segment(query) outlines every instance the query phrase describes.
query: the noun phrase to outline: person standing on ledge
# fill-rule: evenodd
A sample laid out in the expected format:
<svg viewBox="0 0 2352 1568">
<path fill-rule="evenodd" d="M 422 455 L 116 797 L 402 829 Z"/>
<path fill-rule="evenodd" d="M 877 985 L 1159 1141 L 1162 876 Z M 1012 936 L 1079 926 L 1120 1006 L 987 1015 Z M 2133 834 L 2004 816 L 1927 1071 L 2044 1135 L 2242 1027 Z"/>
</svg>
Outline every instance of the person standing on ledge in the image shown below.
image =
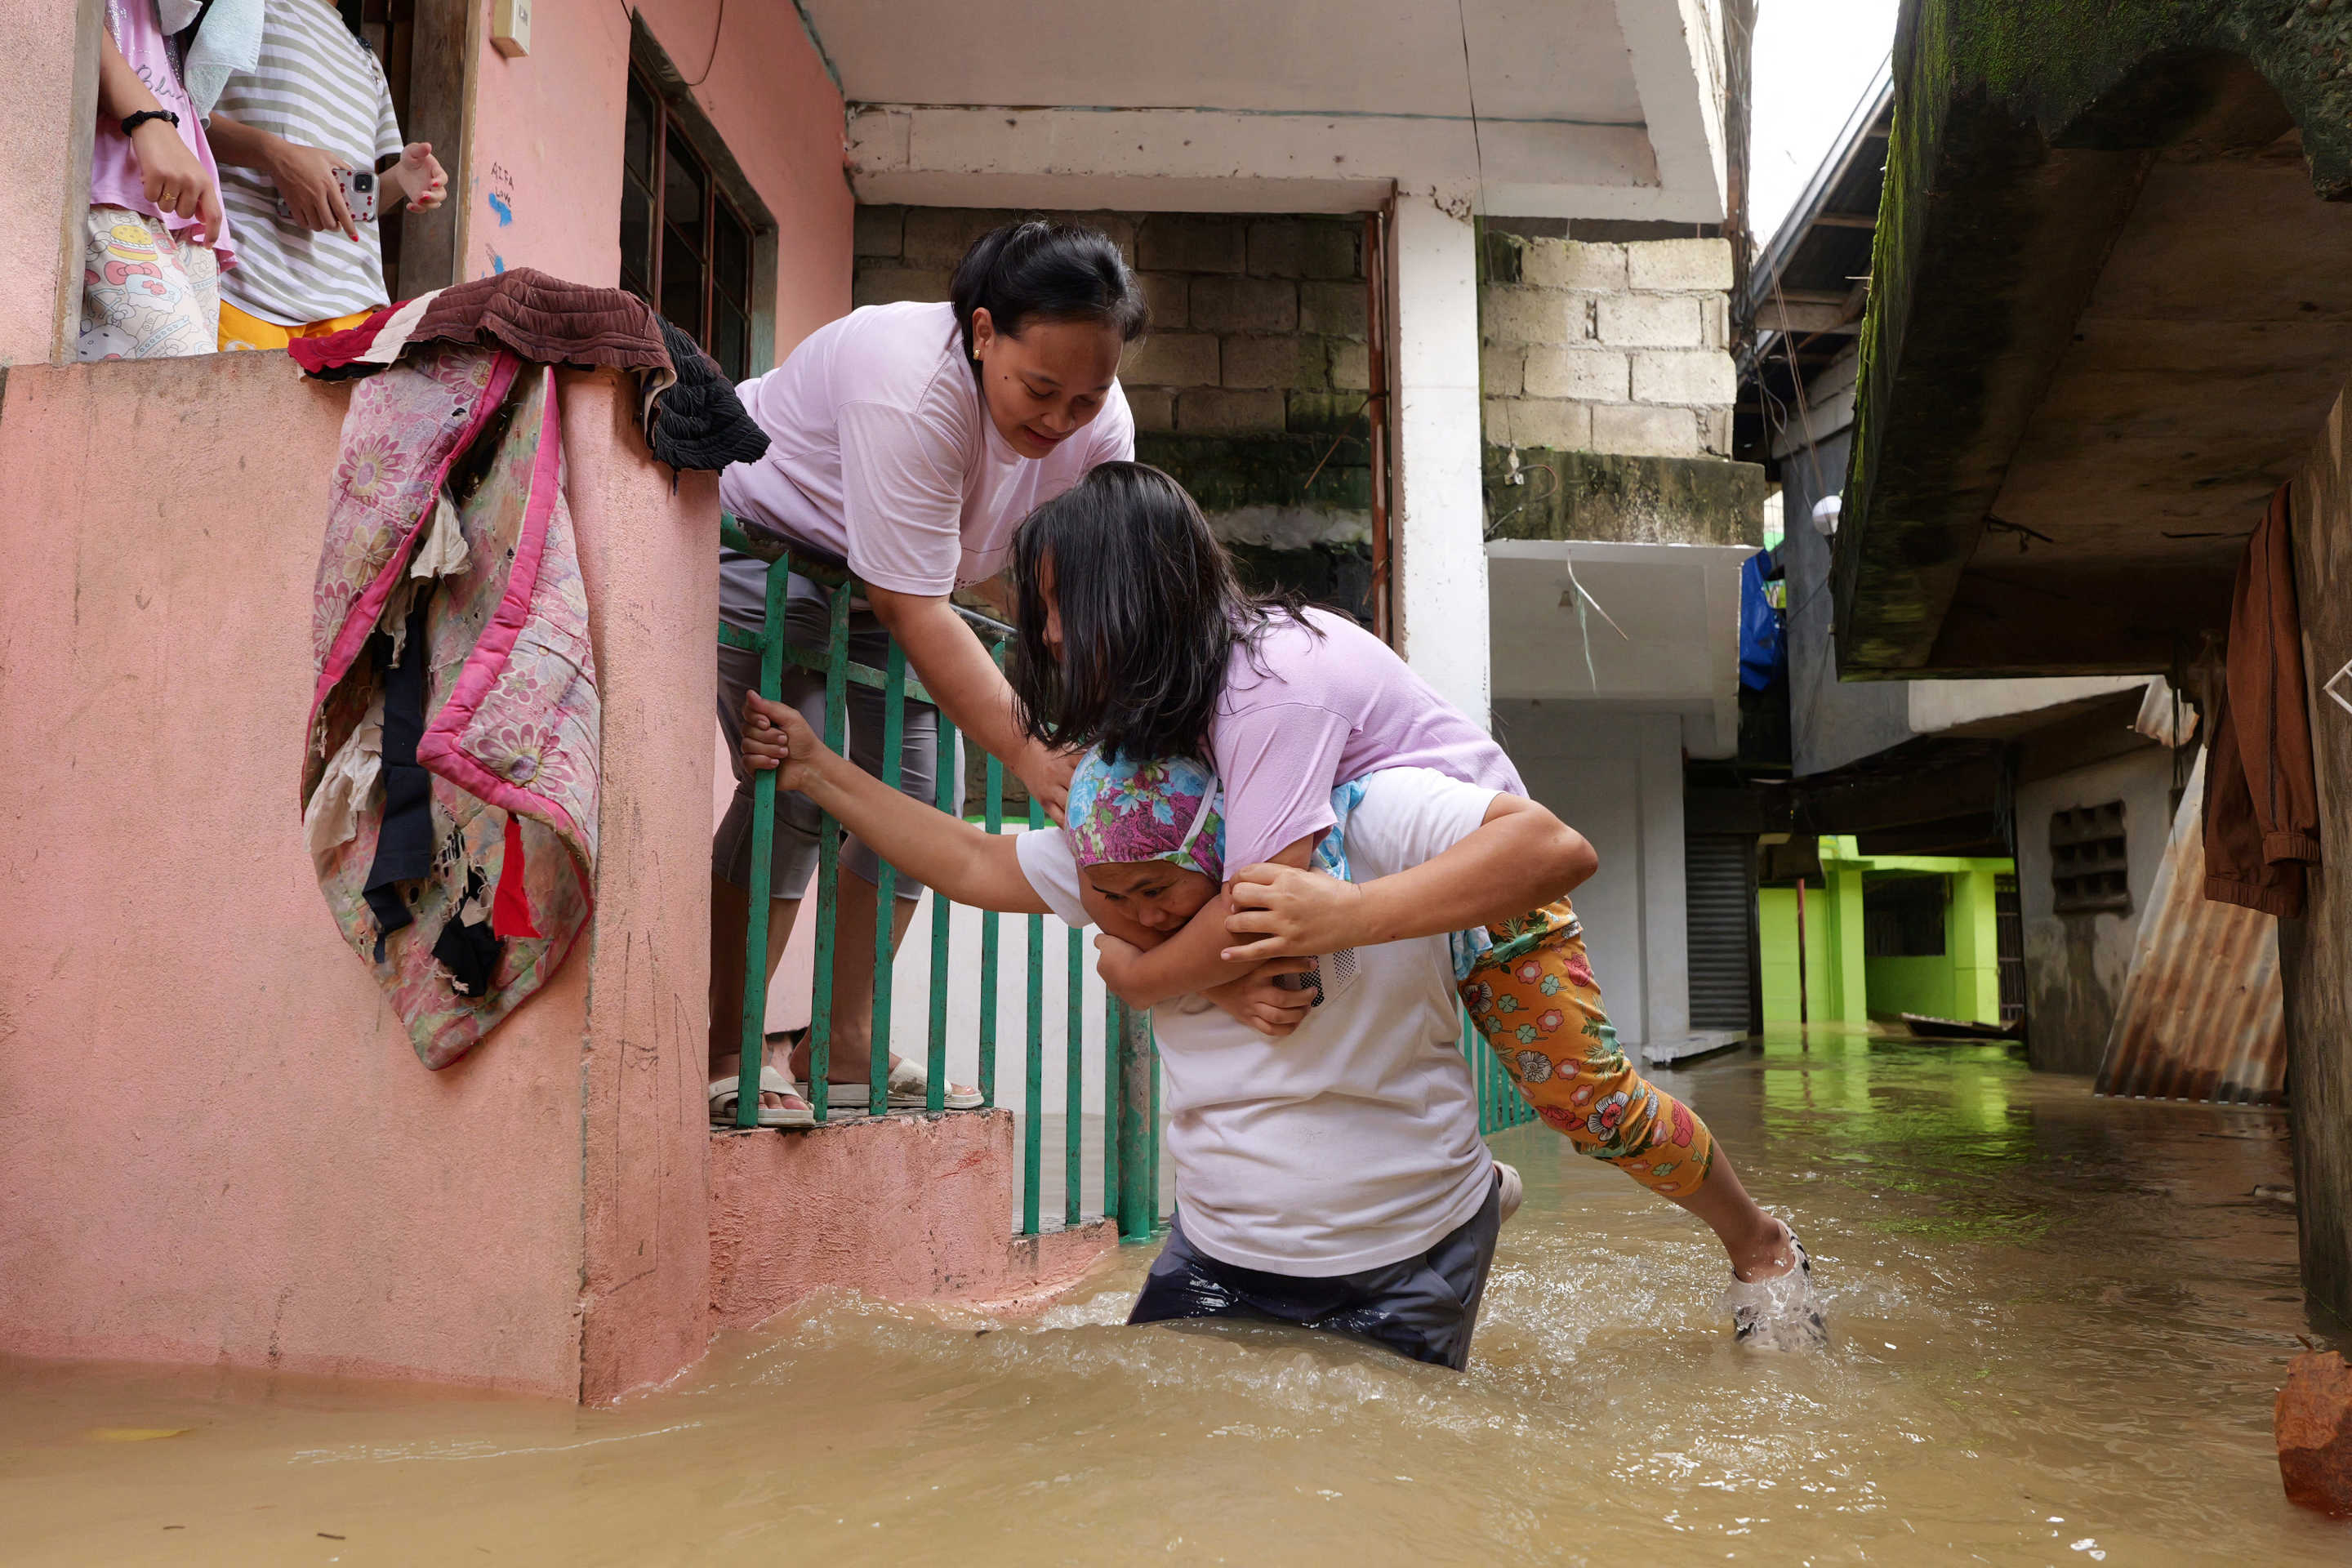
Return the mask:
<svg viewBox="0 0 2352 1568">
<path fill-rule="evenodd" d="M 1114 242 L 1092 229 L 1033 220 L 1001 226 L 972 244 L 954 274 L 950 301 L 866 306 L 813 333 L 776 369 L 738 387 L 741 403 L 772 440 L 766 455 L 721 474 L 721 505 L 752 529 L 782 537 L 796 550 L 843 561 L 866 588 L 850 618 L 850 657 L 878 669 L 895 646 L 959 731 L 1005 763 L 1058 821 L 1075 760 L 1024 735 L 1004 676 L 950 602 L 951 593 L 997 578 L 1020 521 L 1102 462 L 1132 458 L 1134 425 L 1116 375 L 1123 352 L 1149 325 L 1142 293 Z M 738 789 L 714 839 L 709 1101 L 714 1121 L 734 1117 L 749 909 L 753 794 L 740 758 L 745 692 L 757 687 L 758 656 L 719 646 L 718 710 L 737 768 Z M 840 886 L 828 1105 L 856 1112 L 869 1108 L 873 952 L 878 863 L 873 849 L 852 837 Z M 819 814 L 803 796 L 778 797 L 766 964 L 772 975 L 816 861 Z M 928 805 L 935 797 L 939 709 L 907 703 L 899 788 Z M 722 551 L 721 616 L 728 624 L 756 633 L 764 625 L 766 563 Z M 760 1124 L 799 1127 L 814 1121 L 796 1082 L 811 1071 L 804 1041 L 790 1066 L 762 1071 Z M 791 646 L 821 655 L 828 645 L 826 591 L 795 574 L 784 610 Z M 848 754 L 879 777 L 885 715 L 879 692 L 850 688 Z M 782 700 L 823 728 L 823 678 L 787 664 Z M 920 1064 L 892 1060 L 887 1104 L 919 1109 L 929 1086 Z M 923 888 L 900 875 L 892 942 L 902 937 Z M 944 1100 L 952 1109 L 978 1106 L 977 1091 L 951 1085 Z"/>
</svg>

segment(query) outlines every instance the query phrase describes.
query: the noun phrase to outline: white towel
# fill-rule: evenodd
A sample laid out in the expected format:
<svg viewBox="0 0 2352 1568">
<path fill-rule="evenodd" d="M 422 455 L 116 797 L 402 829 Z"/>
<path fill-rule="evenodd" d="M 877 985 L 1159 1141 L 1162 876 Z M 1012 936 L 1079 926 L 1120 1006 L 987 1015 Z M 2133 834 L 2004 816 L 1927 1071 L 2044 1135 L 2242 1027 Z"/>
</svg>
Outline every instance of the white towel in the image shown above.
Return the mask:
<svg viewBox="0 0 2352 1568">
<path fill-rule="evenodd" d="M 359 816 L 377 781 L 382 766 L 383 701 L 380 693 L 365 716 L 331 759 L 311 797 L 304 820 L 308 843 L 315 859 L 356 836 Z"/>
<path fill-rule="evenodd" d="M 183 84 L 201 115 L 211 114 L 231 76 L 251 72 L 257 66 L 262 40 L 265 0 L 214 0 L 183 64 Z M 178 34 L 194 20 L 202 0 L 159 0 L 163 31 L 168 35 Z"/>
</svg>

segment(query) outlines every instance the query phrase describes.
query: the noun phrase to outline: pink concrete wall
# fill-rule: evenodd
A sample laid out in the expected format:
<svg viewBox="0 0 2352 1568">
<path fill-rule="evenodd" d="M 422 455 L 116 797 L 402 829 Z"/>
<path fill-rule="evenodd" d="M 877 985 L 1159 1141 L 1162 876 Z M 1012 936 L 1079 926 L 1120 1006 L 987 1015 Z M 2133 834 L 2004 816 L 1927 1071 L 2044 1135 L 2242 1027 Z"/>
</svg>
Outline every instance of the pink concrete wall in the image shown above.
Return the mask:
<svg viewBox="0 0 2352 1568">
<path fill-rule="evenodd" d="M 710 625 L 715 518 L 707 479 L 677 493 L 620 426 L 624 390 L 604 376 L 564 377 L 572 480 L 605 696 L 604 858 L 594 932 L 550 986 L 458 1066 L 429 1074 L 333 928 L 302 847 L 296 795 L 310 672 L 310 586 L 346 393 L 301 381 L 289 361 L 258 355 L 11 371 L 0 418 L 0 748 L 11 762 L 0 821 L 0 1352 L 184 1361 L 444 1381 L 591 1398 L 668 1374 L 700 1352 L 707 1296 L 701 1079 L 710 660 L 677 626 Z"/>
<path fill-rule="evenodd" d="M 0 749 L 13 759 L 0 829 L 0 972 L 8 977 L 0 1073 L 0 1348 L 39 1353 L 230 1362 L 318 1371 L 417 1375 L 559 1394 L 576 1383 L 580 1073 L 587 969 L 575 962 L 486 1048 L 446 1073 L 428 1074 L 328 917 L 299 829 L 299 753 L 311 679 L 310 593 L 345 394 L 304 383 L 288 359 L 254 356 L 12 371 L 0 420 Z"/>
<path fill-rule="evenodd" d="M 709 1287 L 706 1067 L 710 752 L 707 741 L 717 676 L 709 641 L 696 631 L 717 625 L 717 476 L 681 474 L 674 496 L 633 426 L 630 388 L 618 374 L 602 373 L 562 377 L 567 484 L 593 618 L 603 710 L 604 797 L 596 919 L 591 934 L 585 1079 L 583 1398 L 594 1402 L 667 1377 L 702 1354 Z"/>
<path fill-rule="evenodd" d="M 823 1287 L 845 1288 L 892 1300 L 940 1300 L 1015 1306 L 1041 1304 L 1078 1279 L 1118 1238 L 1108 1221 L 1018 1242 L 1011 1235 L 1015 1164 L 1013 1114 L 1002 1110 L 983 1113 L 854 1121 L 798 1134 L 754 1133 L 714 1137 L 710 1142 L 711 1327 L 751 1328 Z"/>
<path fill-rule="evenodd" d="M 530 55 L 508 60 L 484 41 L 467 185 L 467 276 L 484 276 L 502 267 L 530 266 L 585 282 L 610 284 L 618 280 L 622 142 L 631 28 L 621 5 L 543 6 L 534 16 Z M 789 0 L 646 0 L 636 10 L 687 80 L 704 76 L 694 95 L 777 222 L 776 353 L 781 357 L 811 331 L 849 310 L 853 203 L 843 164 L 844 107 Z"/>
<path fill-rule="evenodd" d="M 0 365 L 47 361 L 54 352 L 66 263 L 64 226 L 77 168 L 83 170 L 81 195 L 87 196 L 85 157 L 91 127 L 62 110 L 73 102 L 78 64 L 78 38 L 83 22 L 96 28 L 102 10 L 91 0 L 8 0 L 0 58 L 0 254 L 10 260 L 0 275 Z"/>
</svg>

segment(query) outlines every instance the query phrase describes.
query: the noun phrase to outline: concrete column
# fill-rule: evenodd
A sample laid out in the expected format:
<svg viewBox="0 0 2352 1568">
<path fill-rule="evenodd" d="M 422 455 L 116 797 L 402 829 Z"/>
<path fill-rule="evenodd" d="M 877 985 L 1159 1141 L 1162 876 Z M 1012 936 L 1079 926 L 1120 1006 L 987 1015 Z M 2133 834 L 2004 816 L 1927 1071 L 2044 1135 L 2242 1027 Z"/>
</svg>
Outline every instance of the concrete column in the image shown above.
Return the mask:
<svg viewBox="0 0 2352 1568">
<path fill-rule="evenodd" d="M 1831 993 L 1828 1010 L 1815 1016 L 1860 1025 L 1869 1016 L 1864 933 L 1863 871 L 1843 858 L 1852 855 L 1852 839 L 1822 838 L 1824 879 L 1826 883 L 1824 936 L 1830 946 L 1828 970 Z"/>
<path fill-rule="evenodd" d="M 1688 979 L 1688 925 L 1683 802 L 1683 762 L 1679 722 L 1668 715 L 1640 716 L 1638 749 L 1633 758 L 1640 797 L 1641 908 L 1643 986 L 1642 1044 L 1681 1041 L 1690 1034 Z"/>
<path fill-rule="evenodd" d="M 0 249 L 12 263 L 0 285 L 0 366 L 68 358 L 78 328 L 84 218 L 88 204 L 100 38 L 105 26 L 103 0 L 24 0 L 9 6 L 9 47 L 0 54 Z"/>
<path fill-rule="evenodd" d="M 1951 876 L 1951 897 L 1947 925 L 1948 950 L 1951 956 L 1955 1018 L 1998 1024 L 2000 1016 L 1995 870 L 1989 866 L 1973 866 Z"/>
<path fill-rule="evenodd" d="M 1483 726 L 1490 722 L 1487 566 L 1483 536 L 1482 447 L 1475 241 L 1465 202 L 1445 205 L 1429 194 L 1400 194 L 1396 200 L 1391 261 L 1393 512 L 1398 647 L 1412 667 L 1444 697 Z"/>
</svg>

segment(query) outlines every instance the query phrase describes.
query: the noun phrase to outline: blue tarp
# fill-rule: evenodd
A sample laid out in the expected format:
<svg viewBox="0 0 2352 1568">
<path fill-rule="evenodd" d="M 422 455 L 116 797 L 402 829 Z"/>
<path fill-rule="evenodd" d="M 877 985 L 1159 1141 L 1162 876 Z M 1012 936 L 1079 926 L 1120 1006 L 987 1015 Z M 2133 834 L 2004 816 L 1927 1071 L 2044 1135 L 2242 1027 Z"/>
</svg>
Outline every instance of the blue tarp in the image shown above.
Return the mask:
<svg viewBox="0 0 2352 1568">
<path fill-rule="evenodd" d="M 1769 559 L 1769 552 L 1759 552 L 1748 557 L 1742 566 L 1739 657 L 1741 684 L 1751 689 L 1763 690 L 1786 670 L 1786 651 L 1781 615 L 1767 597 L 1765 568 Z"/>
</svg>

